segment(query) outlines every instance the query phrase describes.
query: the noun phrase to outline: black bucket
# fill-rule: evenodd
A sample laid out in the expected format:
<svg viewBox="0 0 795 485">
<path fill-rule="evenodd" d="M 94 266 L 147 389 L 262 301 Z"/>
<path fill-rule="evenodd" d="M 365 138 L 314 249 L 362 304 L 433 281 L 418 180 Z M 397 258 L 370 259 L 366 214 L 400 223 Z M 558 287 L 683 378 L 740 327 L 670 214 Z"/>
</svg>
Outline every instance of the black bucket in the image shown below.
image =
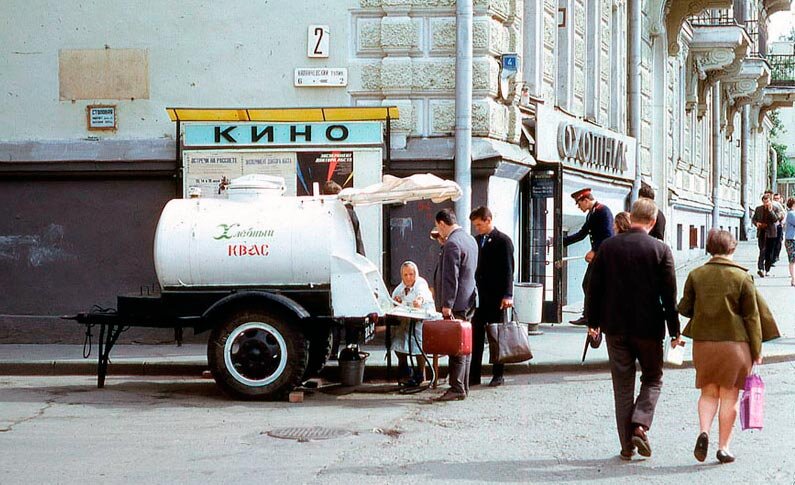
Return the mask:
<svg viewBox="0 0 795 485">
<path fill-rule="evenodd" d="M 360 351 L 356 348 L 346 348 L 341 351 L 338 360 L 340 382 L 344 386 L 353 387 L 361 385 L 363 382 L 366 360 L 370 354 L 366 352 Z"/>
</svg>

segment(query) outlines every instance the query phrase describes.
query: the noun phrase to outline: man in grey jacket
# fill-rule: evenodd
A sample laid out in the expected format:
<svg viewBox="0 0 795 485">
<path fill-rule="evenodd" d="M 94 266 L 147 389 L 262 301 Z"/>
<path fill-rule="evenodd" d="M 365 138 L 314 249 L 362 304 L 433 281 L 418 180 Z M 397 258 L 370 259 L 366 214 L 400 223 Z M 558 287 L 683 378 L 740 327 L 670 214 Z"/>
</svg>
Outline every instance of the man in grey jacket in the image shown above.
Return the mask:
<svg viewBox="0 0 795 485">
<path fill-rule="evenodd" d="M 435 301 L 437 308 L 445 318 L 453 318 L 470 321 L 476 306 L 476 289 L 475 274 L 478 256 L 478 248 L 475 239 L 464 231 L 458 223 L 455 213 L 450 209 L 443 209 L 435 215 L 436 226 L 441 236 L 447 240 L 442 247 L 438 269 L 434 277 Z M 471 355 L 455 356 L 450 355 L 449 360 L 449 379 L 450 387 L 437 401 L 462 400 L 466 398 L 469 388 L 469 374 Z"/>
</svg>

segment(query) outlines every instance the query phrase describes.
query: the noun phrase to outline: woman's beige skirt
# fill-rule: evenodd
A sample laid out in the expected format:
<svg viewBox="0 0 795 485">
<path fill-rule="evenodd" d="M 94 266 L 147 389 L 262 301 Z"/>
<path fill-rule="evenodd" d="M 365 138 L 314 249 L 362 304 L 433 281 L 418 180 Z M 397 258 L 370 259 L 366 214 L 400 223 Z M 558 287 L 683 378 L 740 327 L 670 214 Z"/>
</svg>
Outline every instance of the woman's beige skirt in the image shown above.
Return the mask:
<svg viewBox="0 0 795 485">
<path fill-rule="evenodd" d="M 745 379 L 750 372 L 752 362 L 749 344 L 745 342 L 723 341 L 695 341 L 693 348 L 693 361 L 696 372 L 696 388 L 701 388 L 711 383 L 725 388 L 744 388 Z"/>
</svg>

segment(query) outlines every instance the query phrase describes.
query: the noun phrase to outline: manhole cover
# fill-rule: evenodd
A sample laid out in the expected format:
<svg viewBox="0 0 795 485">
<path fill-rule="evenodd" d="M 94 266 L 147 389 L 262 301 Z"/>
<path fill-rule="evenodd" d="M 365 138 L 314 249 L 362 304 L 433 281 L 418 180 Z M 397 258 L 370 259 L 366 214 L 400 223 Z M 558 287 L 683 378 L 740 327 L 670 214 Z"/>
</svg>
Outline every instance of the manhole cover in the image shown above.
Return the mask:
<svg viewBox="0 0 795 485">
<path fill-rule="evenodd" d="M 272 430 L 266 433 L 271 437 L 285 439 L 292 439 L 300 441 L 323 440 L 337 438 L 347 436 L 351 434 L 349 430 L 335 428 L 313 427 L 289 427 Z"/>
</svg>

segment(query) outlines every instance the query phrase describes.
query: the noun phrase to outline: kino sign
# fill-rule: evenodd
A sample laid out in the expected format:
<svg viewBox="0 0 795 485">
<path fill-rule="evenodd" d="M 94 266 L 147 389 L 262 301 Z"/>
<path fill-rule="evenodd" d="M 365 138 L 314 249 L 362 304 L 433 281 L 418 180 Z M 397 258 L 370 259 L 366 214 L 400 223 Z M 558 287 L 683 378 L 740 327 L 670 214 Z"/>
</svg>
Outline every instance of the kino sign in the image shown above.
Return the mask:
<svg viewBox="0 0 795 485">
<path fill-rule="evenodd" d="M 272 123 L 254 122 L 224 123 L 190 122 L 184 123 L 183 147 L 215 147 L 220 146 L 231 147 L 297 146 L 332 145 L 380 145 L 382 141 L 382 124 L 378 122 L 341 122 L 310 122 L 292 123 L 276 122 Z"/>
<path fill-rule="evenodd" d="M 627 171 L 627 148 L 624 141 L 596 132 L 584 126 L 561 122 L 558 128 L 557 138 L 558 152 L 561 158 L 574 160 L 583 165 L 600 168 L 622 173 Z"/>
</svg>

